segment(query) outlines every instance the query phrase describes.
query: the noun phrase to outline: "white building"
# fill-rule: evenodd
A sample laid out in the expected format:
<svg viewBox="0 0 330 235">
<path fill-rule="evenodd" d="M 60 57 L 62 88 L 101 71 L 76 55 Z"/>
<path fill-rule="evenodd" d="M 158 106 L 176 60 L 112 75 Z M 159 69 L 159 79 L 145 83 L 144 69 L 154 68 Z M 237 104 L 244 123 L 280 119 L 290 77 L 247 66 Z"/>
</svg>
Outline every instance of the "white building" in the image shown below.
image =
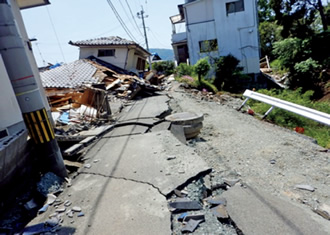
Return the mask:
<svg viewBox="0 0 330 235">
<path fill-rule="evenodd" d="M 170 17 L 173 26 L 172 43 L 176 59 L 178 63 L 185 62 L 189 59 L 190 63 L 194 64 L 200 59 L 207 56 L 217 57 L 224 56 L 231 54 L 240 60 L 240 66 L 244 67 L 244 72 L 250 74 L 255 74 L 260 72 L 259 65 L 259 41 L 257 11 L 257 0 L 186 0 L 184 4 L 178 6 L 180 14 Z"/>
<path fill-rule="evenodd" d="M 91 56 L 93 56 L 108 63 L 112 64 L 126 70 L 137 74 L 145 70 L 145 65 L 147 59 L 151 54 L 135 42 L 127 40 L 117 36 L 110 37 L 105 37 L 93 39 L 74 42 L 70 41 L 69 44 L 80 47 L 80 52 L 79 59 L 85 59 Z"/>
</svg>

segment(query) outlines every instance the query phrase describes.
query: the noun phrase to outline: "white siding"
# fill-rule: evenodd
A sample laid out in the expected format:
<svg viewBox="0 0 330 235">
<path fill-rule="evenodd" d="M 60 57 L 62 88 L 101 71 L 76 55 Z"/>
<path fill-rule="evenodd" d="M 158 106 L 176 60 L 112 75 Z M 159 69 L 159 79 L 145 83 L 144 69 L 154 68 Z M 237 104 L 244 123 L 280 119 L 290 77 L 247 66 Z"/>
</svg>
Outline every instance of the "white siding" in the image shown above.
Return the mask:
<svg viewBox="0 0 330 235">
<path fill-rule="evenodd" d="M 81 47 L 80 50 L 80 54 L 79 59 L 84 59 L 90 56 L 94 56 L 104 61 L 112 64 L 117 66 L 121 68 L 125 68 L 126 59 L 127 55 L 127 48 L 111 48 L 107 47 L 93 48 L 87 48 Z M 98 50 L 100 49 L 115 49 L 115 56 L 105 57 L 98 57 Z"/>
<path fill-rule="evenodd" d="M 16 124 L 23 121 L 20 109 L 15 95 L 8 76 L 0 53 L 0 74 L 1 82 L 0 91 L 1 95 L 0 104 L 0 130 L 6 129 L 6 128 Z"/>
<path fill-rule="evenodd" d="M 187 8 L 187 14 L 186 21 L 188 25 L 192 24 L 199 23 L 212 20 L 214 19 L 213 10 L 212 0 L 206 0 L 202 1 L 198 1 L 188 4 L 186 10 Z"/>
<path fill-rule="evenodd" d="M 218 43 L 218 53 L 212 52 L 211 56 L 223 56 L 231 54 L 241 61 L 245 73 L 259 73 L 259 40 L 257 19 L 256 10 L 256 0 L 244 0 L 244 11 L 227 14 L 226 9 L 226 3 L 235 1 L 233 0 L 201 0 L 185 5 L 188 16 L 186 16 L 187 22 L 187 37 L 191 64 L 194 64 L 201 58 L 207 55 L 206 53 L 201 54 L 199 48 L 199 41 L 217 39 Z"/>
</svg>

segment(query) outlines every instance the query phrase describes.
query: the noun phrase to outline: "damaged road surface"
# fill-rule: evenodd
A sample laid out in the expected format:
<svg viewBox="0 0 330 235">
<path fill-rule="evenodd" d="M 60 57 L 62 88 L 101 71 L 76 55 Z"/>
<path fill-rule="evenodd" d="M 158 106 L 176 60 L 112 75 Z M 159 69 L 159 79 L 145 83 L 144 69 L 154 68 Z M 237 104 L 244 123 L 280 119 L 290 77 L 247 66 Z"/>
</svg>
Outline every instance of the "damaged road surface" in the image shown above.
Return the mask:
<svg viewBox="0 0 330 235">
<path fill-rule="evenodd" d="M 61 195 L 63 201 L 70 199 L 73 205 L 79 206 L 84 211 L 84 217 L 64 219 L 62 226 L 66 228 L 71 227 L 75 229 L 75 234 L 171 234 L 171 213 L 167 207 L 167 196 L 177 188 L 185 184 L 191 179 L 201 174 L 210 172 L 210 168 L 206 164 L 192 149 L 182 143 L 172 135 L 170 131 L 166 129 L 148 133 L 144 133 L 162 120 L 169 111 L 168 103 L 169 99 L 167 96 L 157 96 L 137 101 L 126 107 L 119 118 L 119 122 L 122 126 L 115 128 L 101 138 L 85 156 L 85 166 L 80 169 L 72 182 L 72 186 Z M 29 224 L 33 225 L 45 220 L 52 211 L 47 211 Z M 58 230 L 58 234 L 65 234 L 65 231 Z"/>
</svg>

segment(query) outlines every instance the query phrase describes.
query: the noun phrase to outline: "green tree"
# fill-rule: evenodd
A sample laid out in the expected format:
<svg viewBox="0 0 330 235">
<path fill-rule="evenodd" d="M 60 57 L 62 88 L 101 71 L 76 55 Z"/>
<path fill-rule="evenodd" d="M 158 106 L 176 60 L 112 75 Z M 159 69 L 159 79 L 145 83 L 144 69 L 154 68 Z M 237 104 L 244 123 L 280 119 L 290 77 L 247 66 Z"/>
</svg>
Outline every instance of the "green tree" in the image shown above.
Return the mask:
<svg viewBox="0 0 330 235">
<path fill-rule="evenodd" d="M 278 41 L 282 40 L 281 33 L 283 27 L 278 25 L 274 22 L 264 21 L 259 24 L 260 43 L 262 56 L 266 56 L 267 55 L 272 58 L 272 52 L 274 43 Z"/>
<path fill-rule="evenodd" d="M 259 22 L 261 23 L 267 21 L 267 22 L 271 22 L 275 20 L 275 14 L 273 10 L 270 6 L 270 0 L 259 0 L 258 3 L 258 14 Z"/>
<path fill-rule="evenodd" d="M 206 76 L 210 69 L 211 68 L 209 62 L 208 63 L 208 58 L 206 57 L 207 58 L 203 58 L 198 61 L 194 66 L 194 70 L 198 76 L 199 83 L 200 81 L 201 83 L 202 76 Z"/>
</svg>

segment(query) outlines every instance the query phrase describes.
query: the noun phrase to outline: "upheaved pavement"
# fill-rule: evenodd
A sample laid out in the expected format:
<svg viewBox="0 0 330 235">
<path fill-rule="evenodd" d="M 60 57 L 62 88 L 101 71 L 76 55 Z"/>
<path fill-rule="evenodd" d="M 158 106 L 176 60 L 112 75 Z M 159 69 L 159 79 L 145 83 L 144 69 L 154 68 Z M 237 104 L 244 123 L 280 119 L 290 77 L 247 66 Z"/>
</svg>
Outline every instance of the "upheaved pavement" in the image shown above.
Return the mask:
<svg viewBox="0 0 330 235">
<path fill-rule="evenodd" d="M 70 218 L 64 212 L 61 230 L 57 234 L 171 234 L 171 214 L 167 206 L 166 196 L 176 188 L 184 184 L 190 179 L 210 170 L 202 158 L 195 153 L 194 149 L 183 144 L 168 131 L 169 124 L 161 121 L 169 111 L 167 96 L 161 95 L 136 101 L 125 107 L 119 118 L 119 124 L 107 134 L 102 136 L 86 155 L 85 167 L 80 168 L 77 175 L 72 182 L 72 186 L 66 189 L 60 196 L 61 201 L 69 200 L 73 205 L 81 208 L 85 216 L 77 217 L 77 212 Z M 223 194 L 228 202 L 227 209 L 230 217 L 244 234 L 326 234 L 327 228 L 319 223 L 320 218 L 316 215 L 286 201 L 279 200 L 261 192 L 256 191 L 249 187 L 235 186 Z M 49 215 L 55 212 L 54 206 L 45 213 L 36 217 L 29 225 L 47 221 Z"/>
</svg>

